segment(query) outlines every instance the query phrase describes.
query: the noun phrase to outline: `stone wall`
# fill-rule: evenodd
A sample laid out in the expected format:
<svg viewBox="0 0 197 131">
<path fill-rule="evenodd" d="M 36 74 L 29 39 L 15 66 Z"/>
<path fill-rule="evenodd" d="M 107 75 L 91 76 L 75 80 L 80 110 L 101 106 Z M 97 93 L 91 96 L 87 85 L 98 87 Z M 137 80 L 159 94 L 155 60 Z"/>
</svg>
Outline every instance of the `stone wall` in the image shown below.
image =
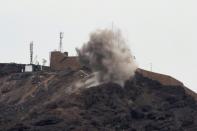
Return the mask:
<svg viewBox="0 0 197 131">
<path fill-rule="evenodd" d="M 68 69 L 72 69 L 75 70 L 80 68 L 81 67 L 78 61 L 78 57 L 76 56 L 68 56 L 68 53 L 67 52 L 63 53 L 58 51 L 53 51 L 52 53 L 51 51 L 50 62 L 50 66 L 52 70 L 59 71 Z"/>
</svg>

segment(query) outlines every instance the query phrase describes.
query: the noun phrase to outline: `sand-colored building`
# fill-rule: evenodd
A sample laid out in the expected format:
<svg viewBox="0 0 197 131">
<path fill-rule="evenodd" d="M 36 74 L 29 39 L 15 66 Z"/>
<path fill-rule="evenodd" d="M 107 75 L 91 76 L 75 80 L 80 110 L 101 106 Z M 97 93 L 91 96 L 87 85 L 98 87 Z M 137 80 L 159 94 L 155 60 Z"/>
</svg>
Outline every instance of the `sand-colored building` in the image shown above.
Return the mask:
<svg viewBox="0 0 197 131">
<path fill-rule="evenodd" d="M 68 56 L 68 52 L 65 52 L 63 53 L 59 51 L 53 51 L 52 53 L 51 51 L 50 58 L 50 66 L 52 70 L 60 71 L 62 70 L 71 69 L 75 70 L 80 68 L 81 67 L 78 61 L 78 57 L 76 56 Z"/>
</svg>

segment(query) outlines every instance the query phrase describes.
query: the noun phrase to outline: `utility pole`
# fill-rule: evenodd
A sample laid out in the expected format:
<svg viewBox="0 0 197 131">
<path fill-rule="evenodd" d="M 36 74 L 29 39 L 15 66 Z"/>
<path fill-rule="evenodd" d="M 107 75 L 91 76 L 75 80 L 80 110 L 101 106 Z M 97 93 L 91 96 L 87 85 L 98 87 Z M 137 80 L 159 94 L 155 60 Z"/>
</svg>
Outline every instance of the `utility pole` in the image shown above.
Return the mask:
<svg viewBox="0 0 197 131">
<path fill-rule="evenodd" d="M 151 62 L 150 65 L 150 69 L 152 73 L 152 66 L 153 66 Z"/>
<path fill-rule="evenodd" d="M 33 64 L 33 42 L 34 41 L 30 42 L 30 64 Z"/>
<path fill-rule="evenodd" d="M 60 32 L 60 40 L 59 47 L 59 51 L 62 52 L 63 51 L 62 47 L 63 49 L 62 45 L 63 33 L 64 32 Z"/>
<path fill-rule="evenodd" d="M 114 24 L 112 20 L 111 31 L 112 29 L 112 38 L 111 43 L 113 43 L 115 39 L 113 38 L 115 38 L 114 33 L 115 33 L 114 30 Z"/>
</svg>

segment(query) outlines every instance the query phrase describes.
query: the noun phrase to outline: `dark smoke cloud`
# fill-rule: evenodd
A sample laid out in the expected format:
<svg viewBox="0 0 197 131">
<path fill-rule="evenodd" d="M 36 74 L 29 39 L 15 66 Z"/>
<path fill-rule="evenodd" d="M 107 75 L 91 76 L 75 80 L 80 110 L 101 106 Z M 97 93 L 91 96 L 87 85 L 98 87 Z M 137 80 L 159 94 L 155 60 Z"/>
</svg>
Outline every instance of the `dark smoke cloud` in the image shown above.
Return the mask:
<svg viewBox="0 0 197 131">
<path fill-rule="evenodd" d="M 123 86 L 125 81 L 131 78 L 134 74 L 137 67 L 133 59 L 133 57 L 125 41 L 122 36 L 120 31 L 114 31 L 106 29 L 104 30 L 98 30 L 94 32 L 90 35 L 90 40 L 86 43 L 83 45 L 81 49 L 76 49 L 78 54 L 80 63 L 85 66 L 91 68 L 95 75 L 96 80 L 99 84 L 104 83 L 113 82 L 119 84 Z"/>
</svg>

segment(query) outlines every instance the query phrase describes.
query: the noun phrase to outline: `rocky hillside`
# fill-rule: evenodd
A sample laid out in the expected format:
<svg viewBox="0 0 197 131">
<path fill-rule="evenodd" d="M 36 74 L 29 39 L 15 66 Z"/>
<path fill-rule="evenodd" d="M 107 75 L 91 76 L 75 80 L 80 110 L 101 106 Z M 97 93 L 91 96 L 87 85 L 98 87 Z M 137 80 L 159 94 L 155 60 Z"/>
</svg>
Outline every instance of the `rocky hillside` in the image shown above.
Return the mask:
<svg viewBox="0 0 197 131">
<path fill-rule="evenodd" d="M 50 72 L 24 73 L 20 73 L 3 76 L 0 77 L 0 131 L 197 131 L 197 102 L 193 97 L 187 94 L 183 86 L 175 86 L 163 85 L 157 81 L 148 78 L 139 73 L 136 73 L 135 77 L 131 80 L 126 81 L 124 89 L 117 84 L 111 83 L 105 84 L 89 88 L 76 89 L 71 86 L 79 80 L 86 79 L 88 72 L 84 70 L 80 70 L 78 71 Z"/>
</svg>

